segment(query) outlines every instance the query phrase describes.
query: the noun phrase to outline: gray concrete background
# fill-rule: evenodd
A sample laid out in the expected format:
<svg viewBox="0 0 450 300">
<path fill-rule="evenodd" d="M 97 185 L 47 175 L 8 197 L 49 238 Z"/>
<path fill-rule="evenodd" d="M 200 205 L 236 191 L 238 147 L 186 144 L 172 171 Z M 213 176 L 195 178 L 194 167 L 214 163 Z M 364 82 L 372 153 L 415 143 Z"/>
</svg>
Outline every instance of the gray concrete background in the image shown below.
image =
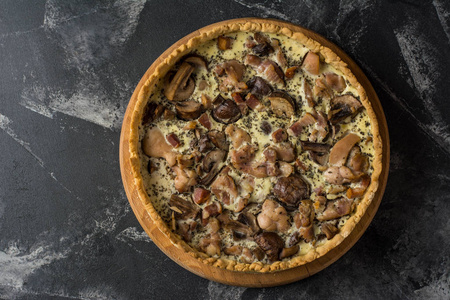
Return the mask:
<svg viewBox="0 0 450 300">
<path fill-rule="evenodd" d="M 214 1 L 34 1 L 2 0 L 0 4 L 0 215 L 0 299 L 325 299 L 450 299 L 450 293 L 450 127 L 450 2 L 445 0 L 423 1 L 254 1 L 250 0 Z M 323 271 L 303 281 L 276 288 L 252 289 L 226 286 L 197 277 L 175 264 L 156 247 L 143 231 L 130 208 L 122 186 L 118 160 L 118 147 L 121 121 L 134 88 L 150 64 L 169 46 L 185 35 L 208 24 L 227 19 L 247 16 L 268 17 L 290 21 L 318 32 L 338 45 L 354 59 L 370 79 L 384 107 L 390 131 L 392 156 L 389 180 L 383 201 L 371 225 L 357 244 L 338 261 Z"/>
</svg>

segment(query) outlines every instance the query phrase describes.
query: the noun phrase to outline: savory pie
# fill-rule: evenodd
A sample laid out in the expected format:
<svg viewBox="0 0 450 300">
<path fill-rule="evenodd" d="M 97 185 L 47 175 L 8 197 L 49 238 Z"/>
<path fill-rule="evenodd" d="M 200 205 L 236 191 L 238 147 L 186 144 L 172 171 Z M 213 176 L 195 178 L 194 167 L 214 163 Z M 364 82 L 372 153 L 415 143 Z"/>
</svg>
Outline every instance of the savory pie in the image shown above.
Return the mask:
<svg viewBox="0 0 450 300">
<path fill-rule="evenodd" d="M 157 227 L 175 244 L 205 263 L 232 270 L 267 272 L 299 266 L 320 257 L 338 245 L 355 227 L 374 197 L 381 168 L 381 144 L 376 117 L 363 88 L 347 67 L 334 52 L 301 34 L 279 26 L 249 22 L 216 27 L 193 38 L 177 49 L 158 65 L 139 93 L 137 105 L 132 117 L 130 147 L 132 169 L 139 195 Z"/>
</svg>

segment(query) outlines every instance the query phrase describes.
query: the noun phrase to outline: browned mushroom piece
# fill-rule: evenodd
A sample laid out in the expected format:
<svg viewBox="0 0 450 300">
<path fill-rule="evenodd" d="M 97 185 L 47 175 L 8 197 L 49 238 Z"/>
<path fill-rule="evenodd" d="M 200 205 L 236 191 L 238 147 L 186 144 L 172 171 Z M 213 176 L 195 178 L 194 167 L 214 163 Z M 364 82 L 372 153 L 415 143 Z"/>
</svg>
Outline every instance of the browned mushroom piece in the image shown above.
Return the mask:
<svg viewBox="0 0 450 300">
<path fill-rule="evenodd" d="M 273 111 L 277 117 L 287 117 L 289 118 L 294 115 L 295 111 L 295 101 L 290 95 L 283 91 L 278 90 L 271 93 L 268 97 L 269 101 L 270 100 L 272 112 Z"/>
<path fill-rule="evenodd" d="M 229 99 L 225 99 L 219 95 L 223 100 L 218 104 L 215 107 L 212 111 L 212 117 L 218 122 L 219 122 L 226 124 L 230 124 L 235 122 L 241 118 L 241 113 L 239 108 L 235 102 Z"/>
<path fill-rule="evenodd" d="M 197 141 L 196 145 L 198 149 L 201 153 L 205 153 L 213 149 L 214 149 L 214 145 L 211 141 L 208 135 L 209 134 L 205 134 L 200 137 L 201 138 Z"/>
<path fill-rule="evenodd" d="M 234 39 L 230 37 L 226 36 L 219 36 L 217 40 L 217 45 L 219 49 L 220 50 L 224 51 L 232 48 L 232 46 Z"/>
<path fill-rule="evenodd" d="M 279 178 L 276 184 L 274 185 L 273 192 L 277 199 L 281 202 L 289 209 L 296 209 L 300 201 L 309 197 L 309 186 L 298 174 L 294 174 L 287 177 L 283 177 Z"/>
<path fill-rule="evenodd" d="M 245 210 L 240 213 L 237 220 L 242 223 L 249 226 L 252 229 L 253 233 L 256 233 L 261 230 L 257 222 L 256 216 L 249 211 L 247 210 Z"/>
<path fill-rule="evenodd" d="M 321 227 L 322 232 L 325 234 L 328 240 L 332 239 L 339 231 L 339 229 L 334 225 L 330 223 L 323 223 Z"/>
<path fill-rule="evenodd" d="M 190 201 L 184 199 L 174 194 L 170 197 L 169 204 L 171 207 L 175 207 L 179 210 L 173 210 L 175 211 L 175 215 L 177 219 L 195 219 L 199 213 L 200 212 L 200 208 Z"/>
<path fill-rule="evenodd" d="M 198 118 L 202 113 L 203 112 L 203 108 L 202 104 L 193 100 L 190 100 L 182 102 L 176 104 L 175 108 L 176 108 L 177 115 L 180 119 L 188 121 L 189 120 L 193 120 Z"/>
<path fill-rule="evenodd" d="M 252 50 L 256 55 L 261 56 L 265 56 L 269 54 L 274 52 L 274 50 L 270 42 L 270 38 L 265 35 L 261 33 L 258 32 L 254 34 L 254 38 L 257 43 L 258 41 L 258 45 L 254 46 Z"/>
<path fill-rule="evenodd" d="M 315 53 L 310 51 L 310 52 L 307 53 L 303 61 L 302 67 L 308 72 L 313 75 L 319 75 L 320 67 L 320 56 Z"/>
<path fill-rule="evenodd" d="M 298 245 L 293 246 L 288 248 L 283 248 L 281 252 L 280 253 L 280 259 L 283 259 L 292 256 L 298 252 L 300 248 Z"/>
<path fill-rule="evenodd" d="M 214 145 L 218 148 L 224 151 L 228 151 L 229 147 L 229 144 L 227 140 L 226 141 L 226 137 L 225 133 L 217 130 L 212 130 L 208 132 L 208 134 L 209 138 Z"/>
<path fill-rule="evenodd" d="M 210 185 L 216 176 L 220 171 L 220 167 L 221 163 L 225 160 L 226 156 L 225 152 L 217 149 L 217 150 L 210 151 L 205 157 L 203 161 L 203 171 L 207 172 L 207 175 L 202 178 L 201 179 L 200 183 L 203 185 Z"/>
<path fill-rule="evenodd" d="M 286 70 L 285 74 L 285 78 L 288 79 L 292 79 L 294 77 L 295 73 L 298 68 L 298 66 L 292 66 L 294 67 L 290 67 Z"/>
<path fill-rule="evenodd" d="M 145 106 L 142 122 L 143 125 L 147 124 L 156 120 L 162 115 L 165 110 L 164 106 L 160 104 L 156 104 L 155 102 L 150 102 Z"/>
<path fill-rule="evenodd" d="M 321 153 L 326 153 L 330 151 L 331 145 L 323 143 L 318 143 L 303 141 L 301 141 L 302 149 L 306 151 L 311 151 Z"/>
<path fill-rule="evenodd" d="M 352 95 L 348 94 L 346 95 L 338 96 L 331 99 L 331 108 L 328 114 L 328 118 L 332 125 L 338 124 L 345 120 L 346 118 L 350 117 L 354 117 L 363 107 L 360 101 Z"/>
<path fill-rule="evenodd" d="M 236 103 L 238 107 L 243 115 L 247 115 L 248 111 L 248 106 L 245 101 L 241 94 L 242 93 L 233 92 L 231 95 L 233 99 Z"/>
<path fill-rule="evenodd" d="M 203 68 L 203 69 L 207 70 L 207 63 L 206 59 L 198 55 L 190 55 L 184 59 L 184 62 L 187 62 L 199 68 Z"/>
<path fill-rule="evenodd" d="M 255 241 L 258 245 L 266 254 L 268 259 L 273 262 L 279 260 L 279 255 L 281 251 L 284 247 L 284 242 L 282 238 L 277 234 L 273 232 L 264 232 L 259 234 L 255 237 Z"/>
<path fill-rule="evenodd" d="M 165 85 L 164 94 L 169 100 L 174 101 L 179 101 L 186 100 L 193 92 L 195 88 L 195 84 L 194 80 L 190 77 L 195 68 L 190 64 L 186 62 L 183 62 L 171 80 L 168 80 Z"/>
<path fill-rule="evenodd" d="M 246 83 L 249 89 L 251 94 L 262 96 L 267 95 L 272 91 L 272 87 L 262 78 L 258 76 L 254 76 Z"/>
</svg>

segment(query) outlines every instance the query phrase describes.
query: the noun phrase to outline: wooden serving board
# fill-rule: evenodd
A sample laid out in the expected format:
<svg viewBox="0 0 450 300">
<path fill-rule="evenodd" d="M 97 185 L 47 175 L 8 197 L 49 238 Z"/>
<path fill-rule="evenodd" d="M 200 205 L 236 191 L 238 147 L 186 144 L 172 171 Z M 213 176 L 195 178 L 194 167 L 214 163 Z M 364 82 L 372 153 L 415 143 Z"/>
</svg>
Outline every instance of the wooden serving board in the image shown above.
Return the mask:
<svg viewBox="0 0 450 300">
<path fill-rule="evenodd" d="M 123 183 L 130 204 L 137 218 L 141 225 L 156 245 L 168 256 L 182 267 L 202 277 L 225 284 L 250 287 L 266 287 L 287 284 L 310 276 L 322 270 L 334 262 L 350 249 L 362 235 L 372 220 L 380 204 L 387 181 L 390 155 L 388 129 L 383 110 L 374 89 L 367 78 L 351 58 L 338 47 L 317 33 L 296 25 L 281 21 L 270 19 L 248 18 L 229 20 L 210 25 L 191 33 L 174 44 L 159 57 L 146 72 L 135 89 L 127 108 L 122 127 L 120 142 L 120 164 Z M 136 104 L 138 93 L 145 82 L 154 71 L 155 67 L 175 49 L 192 38 L 216 26 L 238 22 L 270 23 L 286 27 L 294 31 L 300 32 L 331 49 L 344 61 L 365 89 L 368 97 L 371 102 L 379 123 L 379 128 L 383 145 L 383 158 L 382 162 L 383 168 L 379 180 L 379 187 L 373 200 L 365 214 L 350 235 L 346 238 L 335 248 L 323 256 L 311 262 L 301 266 L 286 270 L 269 273 L 243 272 L 231 271 L 207 265 L 195 259 L 181 249 L 174 246 L 168 238 L 154 225 L 150 216 L 139 198 L 134 182 L 129 157 L 129 133 L 132 113 Z"/>
</svg>

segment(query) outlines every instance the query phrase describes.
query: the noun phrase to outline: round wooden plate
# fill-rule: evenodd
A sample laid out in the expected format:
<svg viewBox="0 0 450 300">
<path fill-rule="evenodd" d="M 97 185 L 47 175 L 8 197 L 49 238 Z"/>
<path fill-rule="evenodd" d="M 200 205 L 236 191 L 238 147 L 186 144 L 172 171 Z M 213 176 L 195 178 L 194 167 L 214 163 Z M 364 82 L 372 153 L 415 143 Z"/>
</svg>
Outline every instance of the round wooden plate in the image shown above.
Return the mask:
<svg viewBox="0 0 450 300">
<path fill-rule="evenodd" d="M 350 249 L 362 235 L 372 220 L 380 204 L 385 188 L 388 175 L 390 150 L 387 123 L 380 102 L 370 82 L 353 60 L 338 47 L 318 34 L 302 27 L 285 22 L 271 19 L 246 18 L 223 21 L 207 26 L 188 35 L 177 42 L 165 51 L 148 69 L 137 86 L 129 102 L 123 122 L 120 141 L 120 164 L 123 183 L 130 204 L 140 224 L 157 246 L 168 256 L 182 267 L 202 277 L 225 284 L 250 287 L 266 287 L 287 284 L 310 276 L 322 270 L 334 262 Z M 379 178 L 379 187 L 373 200 L 364 215 L 349 236 L 342 241 L 339 245 L 321 257 L 307 264 L 290 269 L 269 273 L 243 272 L 231 271 L 207 265 L 195 259 L 183 250 L 174 246 L 170 240 L 154 225 L 150 216 L 140 199 L 136 190 L 130 164 L 129 141 L 131 116 L 136 104 L 138 93 L 145 82 L 154 71 L 155 67 L 175 49 L 184 44 L 190 39 L 217 26 L 238 22 L 269 23 L 289 28 L 290 30 L 300 32 L 334 51 L 347 65 L 364 88 L 377 116 L 381 138 L 383 144 L 382 171 Z"/>
</svg>

